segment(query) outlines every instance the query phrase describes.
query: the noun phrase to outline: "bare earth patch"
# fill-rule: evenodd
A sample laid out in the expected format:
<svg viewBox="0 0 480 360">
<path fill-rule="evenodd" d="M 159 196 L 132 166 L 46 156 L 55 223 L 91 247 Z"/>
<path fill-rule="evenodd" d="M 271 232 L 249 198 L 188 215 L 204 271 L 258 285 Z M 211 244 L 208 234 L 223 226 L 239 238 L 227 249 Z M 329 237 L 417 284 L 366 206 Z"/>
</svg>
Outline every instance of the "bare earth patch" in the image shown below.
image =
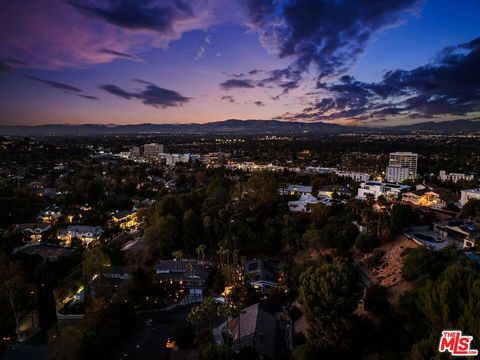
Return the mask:
<svg viewBox="0 0 480 360">
<path fill-rule="evenodd" d="M 393 242 L 382 246 L 379 248 L 385 252 L 381 260 L 379 265 L 366 270 L 370 273 L 371 278 L 378 284 L 387 288 L 387 291 L 390 303 L 394 306 L 398 305 L 398 300 L 401 294 L 413 288 L 413 284 L 402 278 L 402 270 L 404 259 L 402 255 L 406 249 L 419 247 L 420 246 L 403 235 L 399 235 Z"/>
</svg>

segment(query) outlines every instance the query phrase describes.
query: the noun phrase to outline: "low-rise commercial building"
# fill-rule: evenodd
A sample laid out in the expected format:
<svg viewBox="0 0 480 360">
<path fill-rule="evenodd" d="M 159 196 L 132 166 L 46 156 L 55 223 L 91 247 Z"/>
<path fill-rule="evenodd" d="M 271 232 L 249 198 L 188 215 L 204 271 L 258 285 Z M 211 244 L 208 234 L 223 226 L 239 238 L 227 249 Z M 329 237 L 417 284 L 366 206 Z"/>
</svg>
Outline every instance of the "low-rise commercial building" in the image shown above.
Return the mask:
<svg viewBox="0 0 480 360">
<path fill-rule="evenodd" d="M 474 175 L 472 174 L 458 173 L 448 173 L 444 170 L 440 170 L 439 173 L 439 178 L 442 182 L 451 181 L 456 184 L 459 180 L 471 181 L 474 179 Z"/>
<path fill-rule="evenodd" d="M 472 189 L 466 189 L 461 191 L 461 194 L 460 205 L 463 207 L 469 200 L 473 199 L 480 200 L 480 188 L 476 188 Z"/>
</svg>

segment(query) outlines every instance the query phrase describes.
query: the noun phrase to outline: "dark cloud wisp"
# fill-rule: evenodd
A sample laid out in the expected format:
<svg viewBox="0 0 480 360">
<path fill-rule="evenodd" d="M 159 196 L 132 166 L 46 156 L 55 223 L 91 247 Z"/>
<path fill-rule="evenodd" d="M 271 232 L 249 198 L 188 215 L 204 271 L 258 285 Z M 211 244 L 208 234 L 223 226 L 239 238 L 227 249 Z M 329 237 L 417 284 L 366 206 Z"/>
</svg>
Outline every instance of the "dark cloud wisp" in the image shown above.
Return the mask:
<svg viewBox="0 0 480 360">
<path fill-rule="evenodd" d="M 129 60 L 135 61 L 139 61 L 143 62 L 144 60 L 141 58 L 135 55 L 117 51 L 109 49 L 102 49 L 98 52 L 102 53 L 115 56 L 115 57 L 124 59 Z"/>
<path fill-rule="evenodd" d="M 150 0 L 106 0 L 107 6 L 104 7 L 81 1 L 69 1 L 69 3 L 80 11 L 89 16 L 103 20 L 109 23 L 123 28 L 132 29 L 144 29 L 162 32 L 167 32 L 172 30 L 174 22 L 178 20 L 187 19 L 193 16 L 192 10 L 189 4 L 182 0 L 177 0 L 158 4 Z"/>
<path fill-rule="evenodd" d="M 126 99 L 131 99 L 135 98 L 141 100 L 144 104 L 158 108 L 164 108 L 181 106 L 185 103 L 189 102 L 191 98 L 183 96 L 177 92 L 159 87 L 151 83 L 137 79 L 136 81 L 144 83 L 146 85 L 143 90 L 134 92 L 129 92 L 115 85 L 109 84 L 99 86 L 98 88 L 116 96 Z"/>
<path fill-rule="evenodd" d="M 230 79 L 220 84 L 220 87 L 225 90 L 229 90 L 237 88 L 251 88 L 255 87 L 255 83 L 253 80 L 249 79 Z"/>
</svg>

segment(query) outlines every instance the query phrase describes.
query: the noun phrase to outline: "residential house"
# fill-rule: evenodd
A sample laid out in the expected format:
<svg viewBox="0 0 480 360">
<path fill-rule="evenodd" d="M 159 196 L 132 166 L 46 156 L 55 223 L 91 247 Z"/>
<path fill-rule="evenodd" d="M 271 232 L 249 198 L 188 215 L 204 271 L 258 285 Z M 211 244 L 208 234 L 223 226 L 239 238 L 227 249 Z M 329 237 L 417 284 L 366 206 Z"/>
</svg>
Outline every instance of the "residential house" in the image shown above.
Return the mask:
<svg viewBox="0 0 480 360">
<path fill-rule="evenodd" d="M 312 190 L 312 186 L 296 185 L 291 184 L 286 187 L 280 189 L 279 192 L 282 195 L 304 195 L 311 194 Z"/>
<path fill-rule="evenodd" d="M 119 226 L 120 228 L 124 230 L 137 229 L 139 225 L 137 213 L 137 209 L 132 209 L 134 210 L 124 211 L 119 211 L 113 214 L 112 217 L 113 222 Z"/>
<path fill-rule="evenodd" d="M 31 255 L 38 255 L 46 261 L 57 261 L 61 257 L 69 255 L 75 250 L 71 249 L 67 249 L 56 245 L 41 243 L 43 244 L 27 245 L 17 248 L 15 248 L 13 252 L 14 254 L 23 253 Z"/>
<path fill-rule="evenodd" d="M 288 204 L 289 210 L 290 212 L 299 213 L 311 213 L 311 207 L 314 205 L 319 203 L 319 200 L 314 196 L 310 194 L 304 194 L 302 195 L 301 195 L 299 200 L 289 201 Z"/>
<path fill-rule="evenodd" d="M 320 198 L 332 198 L 336 196 L 343 197 L 349 197 L 352 195 L 352 191 L 347 187 L 342 185 L 323 185 L 319 190 L 317 196 Z"/>
<path fill-rule="evenodd" d="M 114 287 L 118 287 L 122 283 L 128 280 L 130 276 L 129 273 L 128 268 L 124 266 L 105 266 L 101 271 L 101 275 L 103 279 L 104 279 L 108 286 Z"/>
<path fill-rule="evenodd" d="M 58 241 L 59 239 L 63 246 L 71 246 L 73 240 L 77 240 L 81 242 L 82 245 L 87 246 L 99 240 L 103 233 L 103 229 L 98 226 L 72 225 L 64 229 L 59 231 L 57 235 Z"/>
<path fill-rule="evenodd" d="M 251 285 L 256 289 L 262 293 L 267 293 L 271 288 L 275 288 L 279 286 L 279 281 L 281 277 L 280 268 L 280 262 L 275 260 L 253 259 L 244 261 L 244 265 L 245 273 L 247 274 Z"/>
<path fill-rule="evenodd" d="M 468 220 L 457 219 L 453 219 L 437 223 L 434 224 L 434 229 L 435 237 L 442 240 L 448 240 L 456 244 L 462 244 L 464 249 L 472 248 L 480 245 L 480 223 L 476 223 Z"/>
<path fill-rule="evenodd" d="M 60 218 L 62 216 L 63 206 L 59 206 L 54 204 L 45 208 L 45 209 L 41 211 L 38 217 L 44 222 L 54 222 Z"/>
<path fill-rule="evenodd" d="M 33 223 L 17 224 L 14 227 L 22 231 L 24 235 L 28 236 L 32 242 L 37 242 L 35 243 L 41 242 L 46 233 L 52 230 L 52 225 L 48 223 L 44 222 L 37 223 Z"/>
<path fill-rule="evenodd" d="M 282 353 L 290 351 L 292 347 L 292 327 L 291 320 L 286 316 L 280 316 L 271 312 L 265 307 L 257 303 L 242 310 L 239 316 L 229 321 L 223 331 L 226 336 L 232 339 L 233 343 L 232 348 L 234 351 L 238 351 L 242 348 L 249 347 L 255 349 L 258 354 L 264 359 L 274 359 L 282 355 Z"/>
<path fill-rule="evenodd" d="M 410 203 L 416 205 L 430 207 L 444 207 L 447 203 L 441 199 L 441 195 L 440 191 L 433 189 L 423 188 L 425 189 L 419 189 L 402 193 L 402 201 Z"/>
<path fill-rule="evenodd" d="M 193 296 L 197 298 L 202 299 L 207 287 L 207 281 L 210 275 L 211 271 L 210 265 L 191 259 L 181 259 L 177 260 L 162 260 L 155 266 L 155 274 L 156 278 L 160 283 L 171 284 L 177 284 L 184 290 L 188 291 L 188 295 Z"/>
</svg>

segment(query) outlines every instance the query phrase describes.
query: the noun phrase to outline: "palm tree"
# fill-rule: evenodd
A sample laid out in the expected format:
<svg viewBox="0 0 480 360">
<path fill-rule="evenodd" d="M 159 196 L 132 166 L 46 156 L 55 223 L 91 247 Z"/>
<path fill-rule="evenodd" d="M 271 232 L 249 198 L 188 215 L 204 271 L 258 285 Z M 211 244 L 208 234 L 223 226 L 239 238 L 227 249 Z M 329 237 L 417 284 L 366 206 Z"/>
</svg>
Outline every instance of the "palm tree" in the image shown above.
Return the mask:
<svg viewBox="0 0 480 360">
<path fill-rule="evenodd" d="M 230 306 L 228 302 L 227 302 L 223 304 L 219 306 L 218 305 L 217 312 L 218 316 L 223 317 L 226 319 L 227 339 L 228 341 L 229 325 L 229 318 L 231 314 L 231 310 Z"/>
<path fill-rule="evenodd" d="M 206 232 L 209 239 L 210 245 L 210 249 L 213 249 L 213 245 L 211 235 L 210 228 L 212 224 L 212 220 L 210 216 L 209 217 L 208 215 L 204 217 L 203 224 L 204 227 Z"/>
<path fill-rule="evenodd" d="M 202 259 L 202 263 L 204 263 L 205 257 L 205 255 L 206 245 L 202 244 L 196 248 L 197 258 L 198 263 L 200 263 L 200 258 Z M 203 267 L 203 264 L 202 265 Z"/>
</svg>

